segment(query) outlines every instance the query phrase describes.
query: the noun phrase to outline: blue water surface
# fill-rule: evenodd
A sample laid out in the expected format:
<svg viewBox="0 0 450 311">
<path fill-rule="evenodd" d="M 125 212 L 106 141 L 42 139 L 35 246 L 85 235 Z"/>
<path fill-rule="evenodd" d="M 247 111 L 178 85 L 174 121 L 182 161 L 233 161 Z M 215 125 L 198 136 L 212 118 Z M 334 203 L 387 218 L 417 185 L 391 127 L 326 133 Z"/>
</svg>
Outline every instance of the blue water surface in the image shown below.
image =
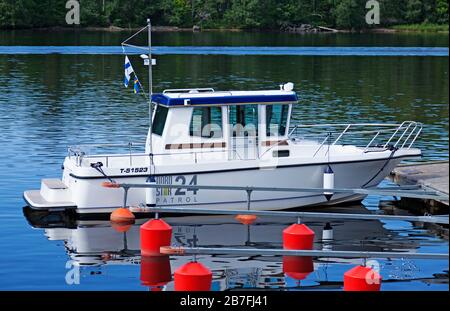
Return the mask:
<svg viewBox="0 0 450 311">
<path fill-rule="evenodd" d="M 425 57 L 438 56 L 444 57 L 449 55 L 449 49 L 444 47 L 316 47 L 282 47 L 260 46 L 245 46 L 241 47 L 237 46 L 153 46 L 152 53 L 158 55 L 278 55 L 315 56 L 421 56 Z M 147 47 L 137 48 L 128 46 L 123 49 L 118 46 L 0 46 L 0 54 L 83 54 L 100 55 L 121 54 L 125 51 L 128 54 L 139 54 L 147 52 Z"/>
</svg>

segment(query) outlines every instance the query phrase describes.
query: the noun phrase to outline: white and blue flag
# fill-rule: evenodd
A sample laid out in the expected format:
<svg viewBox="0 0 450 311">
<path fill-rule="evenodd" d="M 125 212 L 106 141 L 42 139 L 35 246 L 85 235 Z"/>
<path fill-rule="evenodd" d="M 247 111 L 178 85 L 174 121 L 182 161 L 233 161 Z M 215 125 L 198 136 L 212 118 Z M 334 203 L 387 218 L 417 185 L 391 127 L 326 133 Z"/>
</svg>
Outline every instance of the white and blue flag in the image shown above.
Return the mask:
<svg viewBox="0 0 450 311">
<path fill-rule="evenodd" d="M 131 74 L 135 72 L 134 71 L 130 62 L 127 56 L 125 56 L 125 61 L 124 68 L 125 74 L 124 79 L 124 83 L 125 87 L 128 87 L 129 83 L 131 79 Z"/>
</svg>

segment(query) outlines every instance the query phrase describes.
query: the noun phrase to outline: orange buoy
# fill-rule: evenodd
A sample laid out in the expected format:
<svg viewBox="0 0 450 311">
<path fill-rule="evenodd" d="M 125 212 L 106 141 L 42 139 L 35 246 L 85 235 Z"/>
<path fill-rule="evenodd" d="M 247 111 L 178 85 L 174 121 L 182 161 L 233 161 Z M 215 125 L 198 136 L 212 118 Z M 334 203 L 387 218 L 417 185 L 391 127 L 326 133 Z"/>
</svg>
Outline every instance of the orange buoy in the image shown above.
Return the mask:
<svg viewBox="0 0 450 311">
<path fill-rule="evenodd" d="M 283 230 L 283 245 L 284 249 L 303 250 L 309 250 L 313 249 L 314 236 L 314 232 L 310 228 L 303 224 L 294 224 Z"/>
<path fill-rule="evenodd" d="M 202 264 L 198 262 L 190 262 L 185 264 L 175 271 L 174 276 L 174 286 L 176 291 L 210 291 L 212 283 L 212 272 L 206 267 Z"/>
<path fill-rule="evenodd" d="M 141 254 L 145 256 L 161 256 L 160 247 L 164 246 L 168 246 L 171 244 L 172 228 L 171 226 L 161 219 L 152 219 L 140 226 L 140 236 Z"/>
<path fill-rule="evenodd" d="M 135 220 L 135 216 L 134 215 L 129 209 L 125 208 L 118 208 L 111 213 L 110 218 L 111 222 L 119 224 L 133 224 Z"/>
<path fill-rule="evenodd" d="M 110 182 L 106 181 L 101 183 L 102 187 L 109 188 L 119 188 L 121 187 L 120 184 L 114 182 Z"/>
<path fill-rule="evenodd" d="M 101 254 L 101 259 L 104 261 L 108 261 L 112 259 L 113 257 L 111 253 L 107 252 Z"/>
<path fill-rule="evenodd" d="M 171 269 L 169 256 L 141 256 L 140 276 L 141 284 L 149 287 L 151 291 L 158 291 L 162 289 L 167 283 L 171 281 Z"/>
<path fill-rule="evenodd" d="M 131 223 L 121 223 L 111 222 L 111 225 L 113 229 L 120 233 L 123 233 L 128 231 L 132 226 L 134 222 L 134 221 Z"/>
<path fill-rule="evenodd" d="M 290 256 L 283 256 L 283 273 L 292 278 L 296 280 L 301 280 L 305 279 L 308 275 L 314 271 L 313 261 L 312 257 Z"/>
<path fill-rule="evenodd" d="M 372 269 L 368 267 L 362 266 L 357 266 L 344 273 L 344 291 L 380 291 L 382 278 L 379 273 Z"/>
<path fill-rule="evenodd" d="M 241 223 L 245 225 L 250 225 L 254 222 L 256 221 L 257 217 L 256 215 L 251 215 L 246 214 L 242 215 L 239 215 L 235 216 L 235 219 Z"/>
</svg>

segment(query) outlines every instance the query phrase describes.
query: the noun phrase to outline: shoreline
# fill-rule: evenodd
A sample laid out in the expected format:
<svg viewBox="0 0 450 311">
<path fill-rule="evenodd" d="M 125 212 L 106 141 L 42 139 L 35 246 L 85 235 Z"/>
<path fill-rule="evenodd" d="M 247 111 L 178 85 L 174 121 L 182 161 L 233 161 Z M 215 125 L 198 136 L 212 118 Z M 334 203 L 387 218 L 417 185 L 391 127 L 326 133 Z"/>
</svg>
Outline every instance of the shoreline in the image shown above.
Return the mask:
<svg viewBox="0 0 450 311">
<path fill-rule="evenodd" d="M 449 34 L 448 30 L 425 31 L 423 30 L 411 28 L 411 25 L 396 25 L 395 28 L 388 28 L 384 27 L 360 30 L 342 29 L 334 29 L 318 26 L 322 31 L 313 32 L 305 31 L 304 32 L 286 31 L 278 29 L 251 29 L 229 28 L 204 28 L 199 30 L 195 30 L 192 28 L 186 28 L 174 26 L 152 26 L 152 32 L 221 32 L 251 32 L 260 33 L 264 32 L 294 34 L 321 34 L 344 33 L 356 34 L 359 33 L 383 33 L 387 34 L 400 33 L 411 33 L 434 34 Z M 101 27 L 90 26 L 74 27 L 53 26 L 49 27 L 25 28 L 10 29 L 6 28 L 0 29 L 0 31 L 41 31 L 64 32 L 69 31 L 106 32 L 130 32 L 140 30 L 142 27 L 123 28 L 115 26 Z"/>
</svg>

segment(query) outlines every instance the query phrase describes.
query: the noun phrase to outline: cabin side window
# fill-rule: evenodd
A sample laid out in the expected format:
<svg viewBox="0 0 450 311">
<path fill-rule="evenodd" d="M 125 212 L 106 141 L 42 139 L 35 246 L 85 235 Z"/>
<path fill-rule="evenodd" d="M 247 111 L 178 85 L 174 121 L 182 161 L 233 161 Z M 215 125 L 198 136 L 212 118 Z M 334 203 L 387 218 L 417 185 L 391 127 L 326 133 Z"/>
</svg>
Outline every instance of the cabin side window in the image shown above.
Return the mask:
<svg viewBox="0 0 450 311">
<path fill-rule="evenodd" d="M 191 119 L 190 126 L 190 135 L 199 137 L 208 138 L 220 138 L 223 136 L 222 125 L 222 111 L 220 107 L 194 107 Z"/>
<path fill-rule="evenodd" d="M 258 136 L 258 105 L 237 105 L 235 106 L 230 106 L 229 113 L 229 122 L 232 128 L 232 137 L 242 137 L 247 136 L 254 137 Z"/>
<path fill-rule="evenodd" d="M 266 105 L 266 136 L 282 136 L 286 135 L 287 119 L 288 119 L 289 105 L 285 104 L 276 104 L 272 105 Z"/>
<path fill-rule="evenodd" d="M 153 121 L 152 129 L 152 133 L 161 136 L 163 132 L 167 118 L 168 108 L 160 105 L 157 105 L 156 111 L 155 114 Z"/>
</svg>

